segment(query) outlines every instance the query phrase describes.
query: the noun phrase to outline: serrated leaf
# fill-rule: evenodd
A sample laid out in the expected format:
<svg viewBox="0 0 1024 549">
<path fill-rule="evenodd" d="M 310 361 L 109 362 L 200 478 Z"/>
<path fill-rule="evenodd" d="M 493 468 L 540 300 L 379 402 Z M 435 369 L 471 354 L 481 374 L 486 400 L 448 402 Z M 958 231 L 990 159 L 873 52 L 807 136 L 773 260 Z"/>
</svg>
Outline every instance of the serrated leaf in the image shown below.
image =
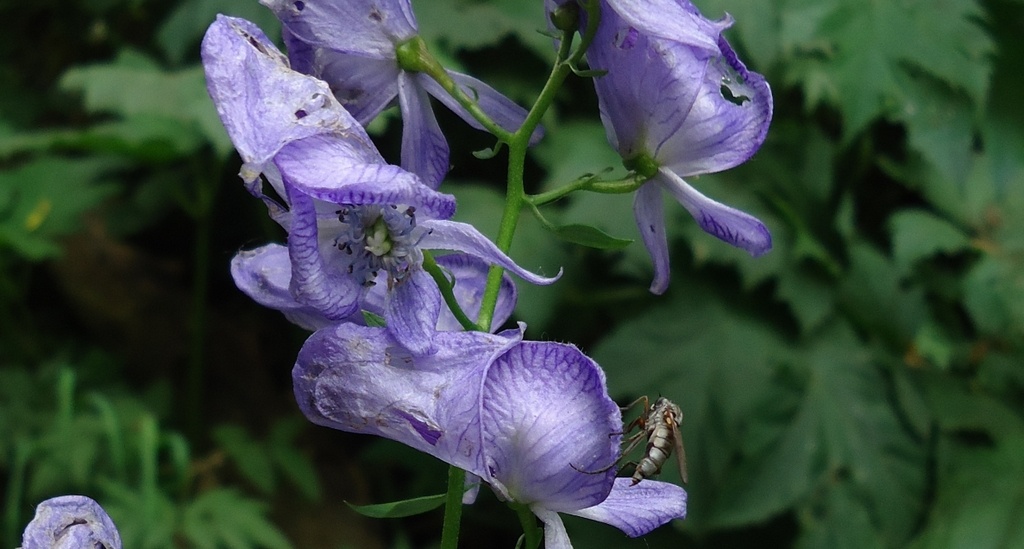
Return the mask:
<svg viewBox="0 0 1024 549">
<path fill-rule="evenodd" d="M 252 549 L 257 548 L 280 549 L 292 549 L 292 545 L 276 526 L 266 519 L 266 505 L 245 497 L 230 489 L 216 489 L 202 493 L 185 508 L 182 518 L 182 528 L 190 542 L 195 544 L 206 543 L 215 547 L 223 544 L 234 549 Z"/>
<path fill-rule="evenodd" d="M 460 49 L 479 49 L 495 45 L 509 37 L 515 37 L 543 59 L 554 59 L 554 46 L 551 40 L 536 31 L 548 28 L 542 3 L 524 3 L 519 0 L 492 0 L 484 2 L 477 0 L 415 0 L 414 7 L 418 19 L 420 35 L 428 42 L 443 45 L 448 52 L 454 52 Z"/>
<path fill-rule="evenodd" d="M 850 267 L 839 293 L 843 309 L 855 325 L 897 349 L 905 350 L 925 320 L 927 310 L 921 287 L 904 288 L 897 269 L 885 256 L 864 242 L 854 242 L 850 249 Z"/>
<path fill-rule="evenodd" d="M 903 210 L 892 215 L 889 222 L 893 243 L 893 258 L 901 270 L 906 273 L 916 261 L 942 253 L 949 254 L 967 249 L 970 244 L 968 237 L 960 228 L 944 219 L 924 210 Z"/>
<path fill-rule="evenodd" d="M 560 238 L 568 242 L 596 249 L 611 250 L 617 250 L 622 249 L 630 245 L 634 240 L 613 237 L 595 227 L 581 224 L 569 224 L 555 227 L 553 232 Z"/>
<path fill-rule="evenodd" d="M 437 494 L 439 495 L 426 496 L 388 503 L 364 505 L 356 505 L 346 502 L 349 507 L 358 513 L 371 518 L 400 518 L 425 513 L 444 505 L 446 494 Z"/>
<path fill-rule="evenodd" d="M 264 446 L 252 438 L 243 428 L 233 425 L 222 425 L 213 429 L 211 436 L 233 461 L 242 475 L 265 493 L 270 494 L 276 489 L 276 477 L 269 452 Z"/>
</svg>

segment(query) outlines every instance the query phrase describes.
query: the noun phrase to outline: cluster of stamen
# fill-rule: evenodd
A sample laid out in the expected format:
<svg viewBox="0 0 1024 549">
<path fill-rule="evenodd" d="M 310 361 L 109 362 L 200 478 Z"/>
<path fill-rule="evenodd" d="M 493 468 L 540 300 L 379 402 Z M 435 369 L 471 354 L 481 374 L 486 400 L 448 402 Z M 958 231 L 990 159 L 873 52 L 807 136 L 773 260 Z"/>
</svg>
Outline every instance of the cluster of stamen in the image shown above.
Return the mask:
<svg viewBox="0 0 1024 549">
<path fill-rule="evenodd" d="M 336 211 L 342 228 L 335 240 L 335 245 L 344 255 L 347 265 L 346 272 L 353 276 L 365 286 L 372 286 L 381 270 L 388 274 L 389 283 L 400 282 L 419 259 L 416 247 L 419 239 L 413 234 L 416 226 L 415 208 L 392 205 L 384 206 L 353 206 L 347 205 Z"/>
</svg>

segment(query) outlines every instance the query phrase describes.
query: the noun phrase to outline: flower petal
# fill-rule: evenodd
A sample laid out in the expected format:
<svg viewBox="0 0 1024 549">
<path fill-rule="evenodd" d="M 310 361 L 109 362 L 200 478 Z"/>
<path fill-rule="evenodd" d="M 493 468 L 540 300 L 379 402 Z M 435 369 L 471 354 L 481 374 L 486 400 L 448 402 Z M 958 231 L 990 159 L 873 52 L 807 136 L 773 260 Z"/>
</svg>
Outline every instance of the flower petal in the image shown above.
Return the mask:
<svg viewBox="0 0 1024 549">
<path fill-rule="evenodd" d="M 52 498 L 41 502 L 36 508 L 35 516 L 25 529 L 22 538 L 22 549 L 77 549 L 99 547 L 107 549 L 121 549 L 122 545 L 119 533 L 114 523 L 99 504 L 86 496 L 70 495 Z"/>
<path fill-rule="evenodd" d="M 649 182 L 637 190 L 634 200 L 634 215 L 642 239 L 653 262 L 654 276 L 649 291 L 657 295 L 663 294 L 668 288 L 670 276 L 669 254 L 660 186 Z"/>
<path fill-rule="evenodd" d="M 645 480 L 633 486 L 630 478 L 615 478 L 614 487 L 607 498 L 596 506 L 576 511 L 566 511 L 570 514 L 594 520 L 615 526 L 631 537 L 636 537 L 646 534 L 673 519 L 685 518 L 686 512 L 687 495 L 684 489 L 676 485 L 659 481 Z"/>
<path fill-rule="evenodd" d="M 602 8 L 609 6 L 632 26 L 645 33 L 717 53 L 718 49 L 717 38 L 721 32 L 731 26 L 733 21 L 728 15 L 719 21 L 711 21 L 703 17 L 689 0 L 608 0 Z M 602 17 L 606 17 L 606 12 L 602 10 Z"/>
<path fill-rule="evenodd" d="M 473 77 L 453 71 L 447 71 L 450 76 L 467 96 L 476 100 L 481 109 L 499 126 L 509 132 L 515 132 L 525 120 L 527 113 L 525 109 L 485 83 Z M 429 94 L 436 98 L 473 128 L 484 130 L 482 125 L 435 81 L 423 73 L 415 77 Z M 531 135 L 530 144 L 536 144 L 543 136 L 543 128 L 538 126 Z"/>
<path fill-rule="evenodd" d="M 762 255 L 770 250 L 772 246 L 771 234 L 760 220 L 742 211 L 709 199 L 666 168 L 661 168 L 655 180 L 662 184 L 690 213 L 704 231 L 732 245 L 745 250 L 755 257 Z"/>
<path fill-rule="evenodd" d="M 398 94 L 403 123 L 401 162 L 403 168 L 417 175 L 432 189 L 437 189 L 449 169 L 449 147 L 433 113 L 427 93 L 418 83 L 422 79 L 417 79 L 403 72 L 398 80 Z"/>
<path fill-rule="evenodd" d="M 286 143 L 314 135 L 338 133 L 370 141 L 363 128 L 336 101 L 326 83 L 291 70 L 286 59 L 259 28 L 246 20 L 219 15 L 203 37 L 202 54 L 208 89 L 227 132 L 247 167 L 242 167 L 246 184 L 257 180 L 265 165 Z"/>
<path fill-rule="evenodd" d="M 366 126 L 384 109 L 390 105 L 398 93 L 398 78 L 402 72 L 394 59 L 380 59 L 338 52 L 321 48 L 316 48 L 295 38 L 295 47 L 289 43 L 288 54 L 294 68 L 323 80 L 328 83 L 334 95 L 340 103 L 361 125 Z"/>
<path fill-rule="evenodd" d="M 313 308 L 328 318 L 334 320 L 342 320 L 358 311 L 358 301 L 362 288 L 354 278 L 341 276 L 334 270 L 327 267 L 319 248 L 319 238 L 315 205 L 310 197 L 297 190 L 286 180 L 286 187 L 294 216 L 288 238 L 288 247 L 291 266 L 290 291 L 299 303 Z"/>
<path fill-rule="evenodd" d="M 534 514 L 544 523 L 544 549 L 572 549 L 572 545 L 560 516 L 556 512 L 540 507 L 533 507 Z"/>
<path fill-rule="evenodd" d="M 421 242 L 421 247 L 428 249 L 439 249 L 461 251 L 478 257 L 489 263 L 501 266 L 532 284 L 544 285 L 553 283 L 561 276 L 562 270 L 554 277 L 549 278 L 531 273 L 518 265 L 472 225 L 453 221 L 433 220 L 426 220 L 418 225 L 428 230 Z"/>
<path fill-rule="evenodd" d="M 398 441 L 476 474 L 483 474 L 480 425 L 480 394 L 485 367 L 521 339 L 521 331 L 508 331 L 495 335 L 478 332 L 441 332 L 436 335 L 437 354 L 415 357 L 405 351 L 387 330 L 342 323 L 319 330 L 308 339 L 300 351 L 293 372 L 294 391 L 300 408 L 311 422 L 350 432 L 372 434 Z"/>
<path fill-rule="evenodd" d="M 436 284 L 429 274 L 418 267 L 410 271 L 405 278 L 394 283 L 394 287 L 386 293 L 385 308 L 385 316 L 388 330 L 405 348 L 415 355 L 433 354 L 436 350 L 434 343 L 434 336 L 442 304 L 442 298 Z"/>
<path fill-rule="evenodd" d="M 700 94 L 689 109 L 684 123 L 662 147 L 657 153 L 658 159 L 665 159 L 664 165 L 682 177 L 726 170 L 747 161 L 763 144 L 772 118 L 773 101 L 769 86 L 762 76 L 747 70 L 723 37 L 719 41 L 723 54 L 711 60 L 700 87 Z"/>
<path fill-rule="evenodd" d="M 286 180 L 305 195 L 333 204 L 367 205 L 372 204 L 390 205 L 399 204 L 410 205 L 435 217 L 450 217 L 455 211 L 455 200 L 453 196 L 437 192 L 424 185 L 419 178 L 397 166 L 387 164 L 375 158 L 376 150 L 364 150 L 360 144 L 332 136 L 323 136 L 299 141 L 282 148 L 274 160 Z"/>
<path fill-rule="evenodd" d="M 332 322 L 316 309 L 298 302 L 289 290 L 292 270 L 287 247 L 276 244 L 269 244 L 252 250 L 244 250 L 237 253 L 231 262 L 231 274 L 238 288 L 259 304 L 282 312 L 288 320 L 310 331 L 314 331 Z"/>
<path fill-rule="evenodd" d="M 296 37 L 315 46 L 377 58 L 395 58 L 395 44 L 410 38 L 416 34 L 416 23 L 409 0 L 375 0 L 371 2 L 358 2 L 331 0 L 261 0 L 262 4 L 271 9 Z"/>
<path fill-rule="evenodd" d="M 489 266 L 479 258 L 461 253 L 454 253 L 436 257 L 437 264 L 447 271 L 454 280 L 453 292 L 462 309 L 472 319 L 478 318 L 486 284 Z M 505 272 L 503 276 L 492 321 L 492 331 L 498 329 L 511 317 L 517 302 L 517 289 L 511 278 Z M 447 307 L 442 307 L 441 316 L 438 322 L 437 331 L 457 331 L 463 329 Z"/>
<path fill-rule="evenodd" d="M 603 372 L 597 364 L 573 346 L 559 343 L 526 341 L 517 345 L 493 362 L 485 377 L 482 399 L 483 409 L 481 418 L 488 480 L 496 490 L 514 501 L 555 511 L 575 510 L 596 505 L 606 497 L 616 473 L 612 465 L 618 456 L 622 425 L 620 408 L 608 396 Z"/>
</svg>

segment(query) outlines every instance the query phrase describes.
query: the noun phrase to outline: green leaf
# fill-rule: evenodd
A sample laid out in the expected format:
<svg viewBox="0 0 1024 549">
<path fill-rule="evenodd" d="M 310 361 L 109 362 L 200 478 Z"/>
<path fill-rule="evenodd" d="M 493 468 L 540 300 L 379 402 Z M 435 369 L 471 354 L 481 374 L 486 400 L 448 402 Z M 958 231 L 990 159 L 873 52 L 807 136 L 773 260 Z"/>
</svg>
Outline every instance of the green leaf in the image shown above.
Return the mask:
<svg viewBox="0 0 1024 549">
<path fill-rule="evenodd" d="M 507 37 L 515 37 L 543 59 L 554 59 L 554 50 L 551 39 L 538 32 L 548 27 L 542 3 L 524 3 L 519 0 L 416 0 L 413 4 L 417 17 L 420 35 L 431 44 L 442 46 L 446 52 L 453 53 L 461 49 L 479 49 L 497 45 Z"/>
<path fill-rule="evenodd" d="M 268 440 L 271 456 L 276 466 L 300 491 L 309 501 L 318 501 L 321 495 L 319 478 L 315 467 L 308 457 L 295 447 L 295 439 L 301 431 L 308 424 L 295 418 L 287 418 L 277 421 L 272 427 Z"/>
<path fill-rule="evenodd" d="M 276 487 L 276 477 L 269 452 L 264 445 L 255 440 L 241 427 L 233 425 L 221 425 L 214 428 L 211 435 L 216 442 L 235 463 L 240 473 L 262 491 L 268 494 L 272 493 Z"/>
<path fill-rule="evenodd" d="M 855 325 L 901 352 L 906 349 L 925 320 L 927 311 L 921 287 L 904 288 L 896 267 L 884 256 L 865 242 L 854 242 L 849 250 L 850 260 L 849 271 L 840 288 L 840 302 L 845 312 Z"/>
<path fill-rule="evenodd" d="M 366 310 L 361 310 L 365 324 L 369 327 L 386 327 L 387 325 L 386 319 L 380 315 Z"/>
<path fill-rule="evenodd" d="M 180 64 L 193 47 L 197 45 L 207 29 L 219 13 L 243 18 L 253 22 L 263 30 L 272 40 L 277 41 L 280 35 L 280 23 L 273 12 L 255 2 L 240 2 L 236 0 L 188 0 L 178 3 L 157 32 L 156 39 L 170 60 Z"/>
<path fill-rule="evenodd" d="M 388 503 L 365 505 L 356 505 L 346 502 L 349 507 L 358 513 L 373 518 L 398 518 L 416 515 L 425 513 L 444 505 L 446 494 L 440 494 L 431 496 L 426 496 Z"/>
<path fill-rule="evenodd" d="M 893 257 L 897 265 L 905 275 L 916 261 L 942 253 L 950 254 L 968 249 L 970 243 L 967 235 L 957 226 L 944 219 L 924 210 L 903 210 L 892 215 L 889 222 L 892 235 Z"/>
<path fill-rule="evenodd" d="M 225 545 L 234 549 L 253 549 L 257 548 L 280 549 L 291 549 L 292 545 L 276 526 L 266 519 L 266 505 L 244 497 L 231 489 L 214 489 L 201 494 L 187 505 L 182 516 L 182 530 L 189 542 L 197 546 L 218 547 Z"/>
<path fill-rule="evenodd" d="M 629 239 L 616 238 L 592 226 L 577 224 L 571 224 L 555 227 L 553 232 L 560 238 L 568 242 L 596 249 L 613 250 L 623 249 L 634 241 Z"/>
</svg>

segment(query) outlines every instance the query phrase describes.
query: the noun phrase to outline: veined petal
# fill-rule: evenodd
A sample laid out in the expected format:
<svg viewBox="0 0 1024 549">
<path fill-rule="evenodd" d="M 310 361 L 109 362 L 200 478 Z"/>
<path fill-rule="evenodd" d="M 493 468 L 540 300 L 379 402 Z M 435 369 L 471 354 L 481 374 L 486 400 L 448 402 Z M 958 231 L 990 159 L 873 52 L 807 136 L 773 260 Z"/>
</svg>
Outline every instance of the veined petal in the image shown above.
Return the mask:
<svg viewBox="0 0 1024 549">
<path fill-rule="evenodd" d="M 661 168 L 655 179 L 671 193 L 689 212 L 704 231 L 732 245 L 745 250 L 755 258 L 769 251 L 772 246 L 771 235 L 766 226 L 758 219 L 746 213 L 708 198 L 666 168 Z"/>
<path fill-rule="evenodd" d="M 299 303 L 313 308 L 328 318 L 334 320 L 342 320 L 358 311 L 358 301 L 362 288 L 356 280 L 350 277 L 341 276 L 334 270 L 327 267 L 320 251 L 317 218 L 313 199 L 296 189 L 286 179 L 285 183 L 294 216 L 288 238 L 288 248 L 291 267 L 290 291 Z"/>
<path fill-rule="evenodd" d="M 52 498 L 41 502 L 36 508 L 35 516 L 25 529 L 22 538 L 22 549 L 77 549 L 99 547 L 110 549 L 121 549 L 122 543 L 118 530 L 109 516 L 97 502 L 85 496 L 69 495 Z"/>
<path fill-rule="evenodd" d="M 340 103 L 361 125 L 366 126 L 384 109 L 390 105 L 398 93 L 398 78 L 402 71 L 398 67 L 394 58 L 380 59 L 338 52 L 321 48 L 315 48 L 298 40 L 294 40 L 301 45 L 297 47 L 289 47 L 288 54 L 293 66 L 298 70 L 302 65 L 302 72 L 312 75 L 328 83 L 332 92 Z"/>
<path fill-rule="evenodd" d="M 545 549 L 572 549 L 572 545 L 560 516 L 555 512 L 535 505 L 532 509 L 534 513 L 544 524 L 544 545 Z"/>
<path fill-rule="evenodd" d="M 570 514 L 594 520 L 615 526 L 631 537 L 636 537 L 646 534 L 671 520 L 685 518 L 686 512 L 687 495 L 684 489 L 674 484 L 650 480 L 645 480 L 633 486 L 630 478 L 615 478 L 614 486 L 606 499 L 596 506 L 576 511 L 566 511 Z"/>
<path fill-rule="evenodd" d="M 653 294 L 660 295 L 667 290 L 670 278 L 670 270 L 668 244 L 665 228 L 663 206 L 660 186 L 649 182 L 637 190 L 634 200 L 634 215 L 643 242 L 652 260 L 654 271 L 654 278 L 649 289 Z"/>
<path fill-rule="evenodd" d="M 386 293 L 385 306 L 385 317 L 388 329 L 403 346 L 415 355 L 433 354 L 436 350 L 434 343 L 434 336 L 442 304 L 442 298 L 436 284 L 429 274 L 421 269 L 417 268 L 409 272 L 406 277 L 394 283 L 395 287 Z"/>
<path fill-rule="evenodd" d="M 290 291 L 291 272 L 292 268 L 287 247 L 277 244 L 269 244 L 252 250 L 244 250 L 237 253 L 231 262 L 231 274 L 238 288 L 259 304 L 282 312 L 289 321 L 312 332 L 332 322 L 316 309 L 298 302 Z"/>
<path fill-rule="evenodd" d="M 404 72 L 398 78 L 398 95 L 403 124 L 401 155 L 401 164 L 403 168 L 417 175 L 432 189 L 437 189 L 449 169 L 449 146 L 439 126 L 431 107 L 429 98 L 425 90 L 417 83 L 421 81 Z"/>
<path fill-rule="evenodd" d="M 370 142 L 363 129 L 337 102 L 326 83 L 291 70 L 286 59 L 257 27 L 246 20 L 219 15 L 203 37 L 202 54 L 208 90 L 226 130 L 248 169 L 242 169 L 247 184 L 257 179 L 265 164 L 286 144 L 292 141 L 319 134 L 340 134 Z"/>
<path fill-rule="evenodd" d="M 447 71 L 450 76 L 467 96 L 476 100 L 481 109 L 499 126 L 510 132 L 516 131 L 525 120 L 527 113 L 525 109 L 485 83 L 471 76 L 452 71 Z M 429 94 L 435 97 L 472 127 L 480 130 L 484 130 L 483 126 L 436 82 L 424 74 L 417 74 L 416 78 Z M 530 144 L 536 144 L 543 136 L 543 128 L 538 126 L 531 135 Z"/>
<path fill-rule="evenodd" d="M 727 14 L 721 21 L 711 21 L 703 17 L 689 0 L 606 0 L 607 4 L 601 7 L 609 6 L 632 26 L 645 33 L 691 46 L 701 48 L 714 53 L 718 52 L 717 39 L 720 33 L 732 25 L 733 21 Z M 603 10 L 602 17 L 606 16 Z"/>
<path fill-rule="evenodd" d="M 769 86 L 761 75 L 747 70 L 723 37 L 719 42 L 723 53 L 710 62 L 699 89 L 700 93 L 689 110 L 684 123 L 659 150 L 656 157 L 663 160 L 663 165 L 682 177 L 726 170 L 747 161 L 760 147 L 765 139 L 772 116 L 773 102 Z"/>
<path fill-rule="evenodd" d="M 288 182 L 303 193 L 319 200 L 337 204 L 365 205 L 370 204 L 401 204 L 413 206 L 435 217 L 450 217 L 455 211 L 455 200 L 453 196 L 436 192 L 423 184 L 419 178 L 397 166 L 390 165 L 377 160 L 364 151 L 354 150 L 351 143 L 343 139 L 323 136 L 292 143 L 282 149 L 275 159 L 276 164 Z"/>
<path fill-rule="evenodd" d="M 483 411 L 481 416 L 487 480 L 508 498 L 521 503 L 556 511 L 576 510 L 596 505 L 608 495 L 616 471 L 611 466 L 618 456 L 622 425 L 620 408 L 608 397 L 603 370 L 574 346 L 559 343 L 524 341 L 495 360 L 486 373 L 482 397 Z"/>
<path fill-rule="evenodd" d="M 419 224 L 428 231 L 421 241 L 421 247 L 428 249 L 440 249 L 460 251 L 476 256 L 492 264 L 499 265 L 527 281 L 534 284 L 543 285 L 554 283 L 561 275 L 561 268 L 555 277 L 548 278 L 531 273 L 518 265 L 487 238 L 472 226 L 464 223 L 440 220 L 425 220 Z"/>
<path fill-rule="evenodd" d="M 333 0 L 261 0 L 261 3 L 269 7 L 296 37 L 315 46 L 372 57 L 385 58 L 395 56 L 395 44 L 410 38 L 416 34 L 416 23 L 409 0 L 377 0 L 356 2 Z"/>
<path fill-rule="evenodd" d="M 471 319 L 478 318 L 490 266 L 479 258 L 461 253 L 454 253 L 435 257 L 437 264 L 454 278 L 453 292 L 462 309 Z M 505 273 L 502 279 L 492 322 L 492 331 L 498 329 L 511 317 L 517 302 L 517 289 L 511 278 Z M 442 307 L 437 329 L 443 331 L 457 331 L 463 329 L 447 307 Z"/>
<path fill-rule="evenodd" d="M 300 350 L 292 375 L 297 402 L 308 419 L 317 424 L 350 432 L 372 434 L 401 442 L 478 475 L 484 474 L 480 425 L 480 396 L 484 371 L 496 357 L 521 340 L 521 331 L 508 331 L 495 335 L 478 332 L 441 332 L 436 335 L 437 353 L 418 357 L 406 352 L 386 328 L 373 328 L 341 323 L 322 329 L 311 336 Z"/>
</svg>

